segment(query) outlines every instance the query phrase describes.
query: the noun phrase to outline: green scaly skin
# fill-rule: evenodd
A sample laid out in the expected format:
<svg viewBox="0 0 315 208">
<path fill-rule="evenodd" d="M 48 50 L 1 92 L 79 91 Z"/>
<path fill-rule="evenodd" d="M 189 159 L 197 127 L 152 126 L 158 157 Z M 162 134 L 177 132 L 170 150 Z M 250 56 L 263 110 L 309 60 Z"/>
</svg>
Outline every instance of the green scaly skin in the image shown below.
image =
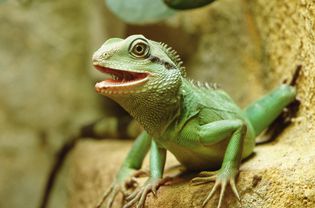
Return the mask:
<svg viewBox="0 0 315 208">
<path fill-rule="evenodd" d="M 141 124 L 145 131 L 137 138 L 111 187 L 107 190 L 97 208 L 107 199 L 107 207 L 111 207 L 114 199 L 119 192 L 125 193 L 125 189 L 136 170 L 140 169 L 143 160 L 151 145 L 150 166 L 150 176 L 146 183 L 128 197 L 124 208 L 128 208 L 134 206 L 143 207 L 147 194 L 151 192 L 155 195 L 159 186 L 163 185 L 169 178 L 163 178 L 163 173 L 167 150 L 173 153 L 180 163 L 189 170 L 197 170 L 202 171 L 199 176 L 192 180 L 193 185 L 203 184 L 214 181 L 215 184 L 201 206 L 205 206 L 214 193 L 221 187 L 219 202 L 217 208 L 221 207 L 222 201 L 226 187 L 230 185 L 236 197 L 239 198 L 235 183 L 241 161 L 252 153 L 255 145 L 255 137 L 263 131 L 281 112 L 285 106 L 295 100 L 296 89 L 289 85 L 282 85 L 243 110 L 238 107 L 230 97 L 224 91 L 211 87 L 207 84 L 194 85 L 185 76 L 184 68 L 176 52 L 164 44 L 149 40 L 141 35 L 134 35 L 124 39 L 113 38 L 106 41 L 93 55 L 93 65 L 99 70 L 114 77 L 95 84 L 97 92 L 112 99 L 118 103 L 127 111 Z M 210 172 L 202 170 L 218 170 Z"/>
</svg>

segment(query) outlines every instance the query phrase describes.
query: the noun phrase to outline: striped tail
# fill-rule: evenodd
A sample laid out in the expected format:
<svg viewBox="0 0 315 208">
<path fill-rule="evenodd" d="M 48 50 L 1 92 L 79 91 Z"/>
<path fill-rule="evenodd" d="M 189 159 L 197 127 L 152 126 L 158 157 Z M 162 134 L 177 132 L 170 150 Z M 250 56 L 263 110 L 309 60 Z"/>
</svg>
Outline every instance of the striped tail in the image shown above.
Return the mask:
<svg viewBox="0 0 315 208">
<path fill-rule="evenodd" d="M 296 89 L 292 86 L 287 84 L 283 84 L 258 100 L 249 106 L 245 108 L 245 112 L 255 131 L 255 135 L 257 136 L 273 122 L 281 113 L 286 106 L 295 100 L 296 94 Z"/>
</svg>

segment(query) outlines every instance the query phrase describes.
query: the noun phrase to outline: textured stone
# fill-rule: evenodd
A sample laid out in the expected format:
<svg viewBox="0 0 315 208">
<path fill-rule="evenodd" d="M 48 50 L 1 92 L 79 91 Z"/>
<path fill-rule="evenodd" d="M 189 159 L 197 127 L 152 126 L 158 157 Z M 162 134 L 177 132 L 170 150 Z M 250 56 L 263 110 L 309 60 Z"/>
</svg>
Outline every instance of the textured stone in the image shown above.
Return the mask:
<svg viewBox="0 0 315 208">
<path fill-rule="evenodd" d="M 270 144 L 260 145 L 256 148 L 254 156 L 242 164 L 240 174 L 238 178 L 237 185 L 241 198 L 241 204 L 237 202 L 229 188 L 224 201 L 223 207 L 233 207 L 237 208 L 244 207 L 265 207 L 284 208 L 289 206 L 294 208 L 315 206 L 315 175 L 314 171 L 315 165 L 315 154 L 311 146 L 300 145 L 304 142 L 310 142 L 315 134 L 314 130 L 305 134 L 305 128 L 301 125 L 295 125 L 290 128 L 276 141 Z M 81 142 L 72 155 L 69 176 L 74 177 L 68 187 L 70 195 L 69 207 L 74 208 L 93 207 L 102 194 L 110 184 L 130 146 L 130 142 L 116 141 L 86 142 Z M 158 192 L 158 198 L 155 198 L 150 195 L 146 203 L 148 207 L 200 207 L 207 194 L 213 185 L 212 183 L 200 186 L 191 186 L 190 179 L 196 175 L 192 174 L 178 179 L 166 186 L 161 187 Z M 169 154 L 166 169 L 178 164 L 173 156 Z M 213 207 L 217 204 L 218 194 L 208 203 L 207 207 Z M 145 160 L 144 169 L 148 169 L 148 159 Z M 116 202 L 117 207 L 120 203 L 120 197 Z M 138 180 L 143 183 L 145 178 Z M 169 174 L 167 170 L 165 174 Z"/>
</svg>

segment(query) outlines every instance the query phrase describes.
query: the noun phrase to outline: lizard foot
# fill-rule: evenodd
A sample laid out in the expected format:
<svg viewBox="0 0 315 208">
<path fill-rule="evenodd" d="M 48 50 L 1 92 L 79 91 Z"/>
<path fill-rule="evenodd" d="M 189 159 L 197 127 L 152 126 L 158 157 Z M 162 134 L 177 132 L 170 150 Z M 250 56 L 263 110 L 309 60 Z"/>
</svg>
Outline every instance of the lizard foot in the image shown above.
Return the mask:
<svg viewBox="0 0 315 208">
<path fill-rule="evenodd" d="M 111 208 L 116 197 L 119 193 L 123 193 L 123 200 L 125 199 L 128 194 L 127 195 L 127 190 L 138 186 L 138 182 L 137 182 L 136 178 L 148 174 L 147 172 L 141 170 L 137 170 L 129 169 L 125 169 L 121 170 L 120 175 L 113 181 L 111 185 L 104 193 L 101 199 L 94 208 L 100 208 L 105 201 L 107 200 L 107 208 Z"/>
<path fill-rule="evenodd" d="M 162 179 L 148 179 L 142 187 L 141 187 L 126 198 L 126 200 L 129 202 L 122 207 L 125 208 L 129 208 L 131 207 L 137 203 L 137 208 L 142 208 L 144 205 L 147 195 L 151 192 L 156 196 L 157 194 L 157 190 L 160 186 L 173 179 L 173 177 L 166 177 Z"/>
<path fill-rule="evenodd" d="M 199 177 L 194 178 L 192 181 L 193 185 L 198 185 L 207 183 L 211 182 L 215 182 L 215 183 L 211 191 L 207 196 L 202 205 L 202 207 L 206 207 L 205 206 L 212 197 L 217 190 L 220 185 L 222 187 L 221 188 L 219 200 L 217 208 L 221 208 L 222 202 L 227 185 L 229 183 L 231 187 L 234 194 L 240 202 L 240 198 L 235 184 L 235 178 L 237 174 L 237 171 L 233 170 L 220 170 L 218 171 L 211 171 L 213 172 L 204 171 L 199 174 Z"/>
</svg>

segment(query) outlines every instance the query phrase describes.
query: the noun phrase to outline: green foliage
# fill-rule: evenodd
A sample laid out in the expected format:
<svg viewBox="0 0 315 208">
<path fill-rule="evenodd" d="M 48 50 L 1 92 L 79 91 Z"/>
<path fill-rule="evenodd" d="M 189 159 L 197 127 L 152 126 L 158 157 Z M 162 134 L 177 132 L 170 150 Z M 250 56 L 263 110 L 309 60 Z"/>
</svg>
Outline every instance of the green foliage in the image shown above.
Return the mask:
<svg viewBox="0 0 315 208">
<path fill-rule="evenodd" d="M 107 5 L 112 12 L 124 21 L 128 23 L 135 24 L 146 24 L 156 22 L 164 19 L 174 14 L 175 11 L 166 6 L 161 0 L 106 0 Z"/>
<path fill-rule="evenodd" d="M 176 9 L 183 10 L 196 8 L 204 6 L 215 1 L 216 0 L 162 0 L 166 3 L 165 4 L 174 9 Z"/>
</svg>

